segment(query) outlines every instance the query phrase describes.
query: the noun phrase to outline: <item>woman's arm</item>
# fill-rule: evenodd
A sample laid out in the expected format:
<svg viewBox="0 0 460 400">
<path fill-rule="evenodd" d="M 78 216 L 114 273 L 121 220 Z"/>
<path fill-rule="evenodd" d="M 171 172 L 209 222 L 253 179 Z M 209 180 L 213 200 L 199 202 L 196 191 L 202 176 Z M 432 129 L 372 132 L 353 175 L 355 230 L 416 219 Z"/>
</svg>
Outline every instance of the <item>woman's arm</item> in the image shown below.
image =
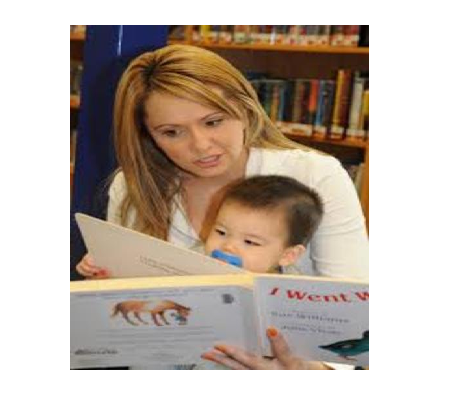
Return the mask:
<svg viewBox="0 0 460 400">
<path fill-rule="evenodd" d="M 321 223 L 310 244 L 310 254 L 314 267 L 319 274 L 339 278 L 346 278 L 367 281 L 369 277 L 368 240 L 363 213 L 354 184 L 339 162 L 334 159 L 333 163 L 329 162 L 327 172 L 322 174 L 315 186 L 323 200 L 325 212 Z"/>
</svg>

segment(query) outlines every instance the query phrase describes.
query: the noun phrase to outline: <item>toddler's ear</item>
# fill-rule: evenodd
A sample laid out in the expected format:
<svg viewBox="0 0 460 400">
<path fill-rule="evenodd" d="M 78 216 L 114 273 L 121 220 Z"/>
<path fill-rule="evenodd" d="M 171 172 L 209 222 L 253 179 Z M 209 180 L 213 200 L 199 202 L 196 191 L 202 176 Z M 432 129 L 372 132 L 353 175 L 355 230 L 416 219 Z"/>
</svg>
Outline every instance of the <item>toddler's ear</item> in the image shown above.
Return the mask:
<svg viewBox="0 0 460 400">
<path fill-rule="evenodd" d="M 299 258 L 305 251 L 306 250 L 305 246 L 299 244 L 299 245 L 292 246 L 285 249 L 281 258 L 278 264 L 281 266 L 286 267 L 290 265 L 295 264 L 296 262 Z"/>
</svg>

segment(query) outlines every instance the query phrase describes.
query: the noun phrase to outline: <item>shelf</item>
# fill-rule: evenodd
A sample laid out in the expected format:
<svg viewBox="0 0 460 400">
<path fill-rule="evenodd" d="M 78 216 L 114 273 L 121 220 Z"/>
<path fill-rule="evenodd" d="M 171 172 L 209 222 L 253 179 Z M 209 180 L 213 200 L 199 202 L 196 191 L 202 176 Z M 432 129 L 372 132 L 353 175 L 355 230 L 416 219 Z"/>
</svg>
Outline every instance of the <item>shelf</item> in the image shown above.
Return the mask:
<svg viewBox="0 0 460 400">
<path fill-rule="evenodd" d="M 77 95 L 70 95 L 70 109 L 77 110 L 80 108 L 80 97 Z"/>
<path fill-rule="evenodd" d="M 352 147 L 356 148 L 367 149 L 370 143 L 367 141 L 356 139 L 347 138 L 345 139 L 332 139 L 322 138 L 315 136 L 308 136 L 304 134 L 300 133 L 285 133 L 285 136 L 292 140 L 296 141 L 300 139 L 301 140 L 309 141 L 319 143 L 323 143 L 348 147 Z"/>
<path fill-rule="evenodd" d="M 72 33 L 71 31 L 70 36 L 70 40 L 73 41 L 84 41 L 85 39 L 85 33 L 83 32 L 76 32 Z"/>
<path fill-rule="evenodd" d="M 189 44 L 208 49 L 219 49 L 242 50 L 267 51 L 292 52 L 308 52 L 315 53 L 338 54 L 363 55 L 369 55 L 369 47 L 355 47 L 333 46 L 305 46 L 295 45 L 273 44 L 231 44 L 209 43 L 203 42 L 195 43 L 178 40 L 168 40 L 168 44 Z"/>
</svg>

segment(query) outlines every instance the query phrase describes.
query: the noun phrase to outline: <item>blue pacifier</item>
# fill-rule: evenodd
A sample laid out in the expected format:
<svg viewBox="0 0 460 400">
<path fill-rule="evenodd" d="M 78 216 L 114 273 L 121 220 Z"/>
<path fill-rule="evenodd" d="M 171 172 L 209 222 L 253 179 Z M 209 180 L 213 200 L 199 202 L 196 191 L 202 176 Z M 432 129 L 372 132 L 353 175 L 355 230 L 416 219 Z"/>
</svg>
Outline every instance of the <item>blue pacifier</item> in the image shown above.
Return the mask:
<svg viewBox="0 0 460 400">
<path fill-rule="evenodd" d="M 240 257 L 226 253 L 220 250 L 213 250 L 211 254 L 211 257 L 215 258 L 224 262 L 241 268 L 242 266 L 242 261 Z"/>
</svg>

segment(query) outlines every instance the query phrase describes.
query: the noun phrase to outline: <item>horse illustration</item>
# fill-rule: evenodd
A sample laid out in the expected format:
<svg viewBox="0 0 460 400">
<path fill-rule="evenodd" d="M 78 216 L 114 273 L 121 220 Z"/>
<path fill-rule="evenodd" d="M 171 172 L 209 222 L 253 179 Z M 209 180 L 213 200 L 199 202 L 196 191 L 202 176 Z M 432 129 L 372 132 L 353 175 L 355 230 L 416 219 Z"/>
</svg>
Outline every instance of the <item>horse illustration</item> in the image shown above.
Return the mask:
<svg viewBox="0 0 460 400">
<path fill-rule="evenodd" d="M 129 313 L 133 313 L 136 318 L 142 323 L 148 325 L 148 323 L 143 320 L 140 315 L 142 313 L 150 313 L 151 317 L 156 326 L 163 326 L 156 317 L 159 316 L 166 326 L 171 324 L 166 319 L 164 313 L 169 310 L 177 311 L 175 318 L 179 321 L 179 325 L 185 325 L 187 322 L 187 317 L 190 313 L 191 309 L 169 300 L 163 300 L 152 307 L 151 301 L 140 301 L 132 300 L 118 303 L 114 306 L 111 317 L 115 317 L 119 313 L 121 313 L 125 320 L 132 325 L 139 325 L 129 318 Z"/>
</svg>

